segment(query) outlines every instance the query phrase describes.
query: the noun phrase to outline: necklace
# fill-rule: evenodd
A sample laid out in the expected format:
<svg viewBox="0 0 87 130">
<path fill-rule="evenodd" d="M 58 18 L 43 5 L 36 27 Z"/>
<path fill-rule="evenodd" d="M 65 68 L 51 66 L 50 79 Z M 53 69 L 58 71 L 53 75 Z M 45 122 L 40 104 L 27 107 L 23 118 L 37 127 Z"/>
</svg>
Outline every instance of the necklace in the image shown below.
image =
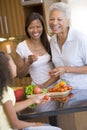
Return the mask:
<svg viewBox="0 0 87 130">
<path fill-rule="evenodd" d="M 40 44 L 35 43 L 35 44 L 32 44 L 33 43 L 28 41 L 28 44 L 27 44 L 29 48 L 33 54 L 44 55 L 46 53 L 46 51 L 43 45 L 41 43 Z M 37 45 L 36 44 L 37 44 Z"/>
<path fill-rule="evenodd" d="M 39 47 L 41 48 L 33 48 L 34 51 L 39 51 L 43 50 L 43 47 Z"/>
</svg>

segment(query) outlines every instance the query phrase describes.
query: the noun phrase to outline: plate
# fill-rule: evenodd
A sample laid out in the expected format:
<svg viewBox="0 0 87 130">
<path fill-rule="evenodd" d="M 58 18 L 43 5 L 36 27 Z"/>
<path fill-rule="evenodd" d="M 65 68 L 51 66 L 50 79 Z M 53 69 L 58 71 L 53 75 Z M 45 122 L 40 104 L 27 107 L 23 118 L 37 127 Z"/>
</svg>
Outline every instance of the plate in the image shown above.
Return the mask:
<svg viewBox="0 0 87 130">
<path fill-rule="evenodd" d="M 51 92 L 46 94 L 53 98 L 56 97 L 63 97 L 68 96 L 71 92 L 71 90 L 68 90 L 64 92 Z M 26 95 L 27 98 L 32 98 L 38 95 L 46 95 L 44 94 L 34 94 L 32 95 Z"/>
</svg>

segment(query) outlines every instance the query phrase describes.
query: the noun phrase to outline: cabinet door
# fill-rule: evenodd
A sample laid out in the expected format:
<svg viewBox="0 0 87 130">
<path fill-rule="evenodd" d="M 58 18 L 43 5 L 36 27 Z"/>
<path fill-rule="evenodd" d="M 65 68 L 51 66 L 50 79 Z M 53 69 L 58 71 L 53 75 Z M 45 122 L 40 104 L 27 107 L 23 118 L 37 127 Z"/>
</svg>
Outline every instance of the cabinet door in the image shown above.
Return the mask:
<svg viewBox="0 0 87 130">
<path fill-rule="evenodd" d="M 3 27 L 3 35 L 8 36 L 8 30 L 9 32 L 8 28 L 8 24 L 7 13 L 7 9 L 5 1 L 1 0 L 0 0 L 1 8 L 1 14 Z"/>
<path fill-rule="evenodd" d="M 44 0 L 44 5 L 43 9 L 44 15 L 46 20 L 48 33 L 50 34 L 51 32 L 49 25 L 49 7 L 50 7 L 52 3 L 61 1 L 59 0 Z"/>
<path fill-rule="evenodd" d="M 1 14 L 4 27 L 2 28 L 4 28 L 4 32 L 3 36 L 13 36 L 24 35 L 24 17 L 23 10 L 21 5 L 20 0 L 0 0 L 1 8 L 2 11 Z"/>
<path fill-rule="evenodd" d="M 2 10 L 2 1 L 0 0 L 0 36 L 3 36 L 4 32 L 4 27 L 3 23 Z"/>
</svg>

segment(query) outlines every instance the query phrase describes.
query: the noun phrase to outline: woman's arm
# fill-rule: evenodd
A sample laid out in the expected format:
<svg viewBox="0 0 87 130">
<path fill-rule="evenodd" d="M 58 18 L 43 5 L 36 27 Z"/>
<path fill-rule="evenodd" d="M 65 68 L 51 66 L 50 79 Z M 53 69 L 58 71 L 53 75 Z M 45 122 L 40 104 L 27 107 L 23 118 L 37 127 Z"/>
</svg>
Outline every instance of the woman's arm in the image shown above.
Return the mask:
<svg viewBox="0 0 87 130">
<path fill-rule="evenodd" d="M 87 74 L 87 66 L 80 66 L 82 67 L 79 66 L 77 67 L 65 67 L 65 71 L 66 73 L 70 73 L 83 74 Z"/>
<path fill-rule="evenodd" d="M 9 121 L 13 129 L 22 129 L 26 127 L 37 126 L 41 126 L 44 124 L 40 123 L 31 122 L 33 123 L 31 123 L 19 120 L 17 116 L 16 112 L 13 105 L 12 106 L 12 101 L 8 100 L 10 101 L 8 101 L 4 104 L 3 105 L 4 110 L 6 115 L 7 115 Z"/>
<path fill-rule="evenodd" d="M 17 74 L 19 77 L 23 77 L 27 75 L 28 73 L 28 72 L 30 65 L 28 61 L 28 60 L 20 58 L 22 57 L 16 53 L 16 60 L 17 70 Z"/>
<path fill-rule="evenodd" d="M 53 75 L 56 76 L 56 77 L 61 75 L 65 73 L 69 73 L 82 74 L 87 74 L 87 66 L 80 66 L 82 67 L 78 66 L 76 67 L 66 66 L 61 66 L 57 67 L 53 69 L 50 71 L 50 75 L 53 76 Z"/>
<path fill-rule="evenodd" d="M 48 80 L 44 83 L 42 85 L 38 85 L 42 88 L 46 88 L 53 84 L 54 83 L 60 78 L 58 77 L 51 76 L 49 80 Z"/>
<path fill-rule="evenodd" d="M 17 69 L 17 73 L 19 77 L 23 77 L 27 75 L 29 70 L 29 68 L 32 64 L 34 62 L 39 59 L 38 58 L 36 55 L 29 55 L 27 59 L 22 59 L 21 56 L 16 53 L 16 61 Z"/>
</svg>

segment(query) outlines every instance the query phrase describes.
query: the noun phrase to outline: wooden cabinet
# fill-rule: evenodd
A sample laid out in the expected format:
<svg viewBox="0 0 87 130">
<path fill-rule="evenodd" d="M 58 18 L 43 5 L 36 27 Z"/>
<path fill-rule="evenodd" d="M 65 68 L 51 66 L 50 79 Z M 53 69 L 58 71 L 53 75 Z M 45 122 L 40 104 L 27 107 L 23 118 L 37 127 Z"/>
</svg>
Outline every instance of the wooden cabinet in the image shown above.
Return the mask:
<svg viewBox="0 0 87 130">
<path fill-rule="evenodd" d="M 52 3 L 61 1 L 59 0 L 44 0 L 43 10 L 46 21 L 48 32 L 49 34 L 51 31 L 49 25 L 49 7 L 50 7 Z"/>
<path fill-rule="evenodd" d="M 19 0 L 0 0 L 0 37 L 7 37 L 14 36 L 23 35 L 25 34 L 24 29 L 24 16 L 23 7 L 21 5 L 21 1 Z"/>
<path fill-rule="evenodd" d="M 45 20 L 47 28 L 47 31 L 50 32 L 49 25 L 48 26 L 49 12 L 49 6 L 54 2 L 60 1 L 58 0 L 43 0 L 43 3 L 40 3 L 23 6 L 21 3 L 21 0 L 0 0 L 0 37 L 10 37 L 14 36 L 25 35 L 24 25 L 25 23 L 25 17 L 26 17 L 28 13 L 34 12 L 38 12 L 42 14 Z"/>
<path fill-rule="evenodd" d="M 16 49 L 17 44 L 21 42 L 26 39 L 26 36 L 15 36 L 17 37 L 13 37 L 13 39 L 9 39 L 5 41 L 1 42 L 0 43 L 0 51 L 2 51 L 9 54 L 9 56 L 10 54 L 15 61 Z M 10 49 L 10 53 L 9 51 Z"/>
<path fill-rule="evenodd" d="M 60 1 L 61 0 L 43 0 L 43 3 L 32 4 L 28 4 L 23 6 L 25 15 L 25 17 L 29 14 L 31 14 L 31 12 L 38 12 L 43 16 L 46 23 L 47 30 L 48 34 L 50 32 L 49 23 L 49 8 L 52 3 Z"/>
</svg>

